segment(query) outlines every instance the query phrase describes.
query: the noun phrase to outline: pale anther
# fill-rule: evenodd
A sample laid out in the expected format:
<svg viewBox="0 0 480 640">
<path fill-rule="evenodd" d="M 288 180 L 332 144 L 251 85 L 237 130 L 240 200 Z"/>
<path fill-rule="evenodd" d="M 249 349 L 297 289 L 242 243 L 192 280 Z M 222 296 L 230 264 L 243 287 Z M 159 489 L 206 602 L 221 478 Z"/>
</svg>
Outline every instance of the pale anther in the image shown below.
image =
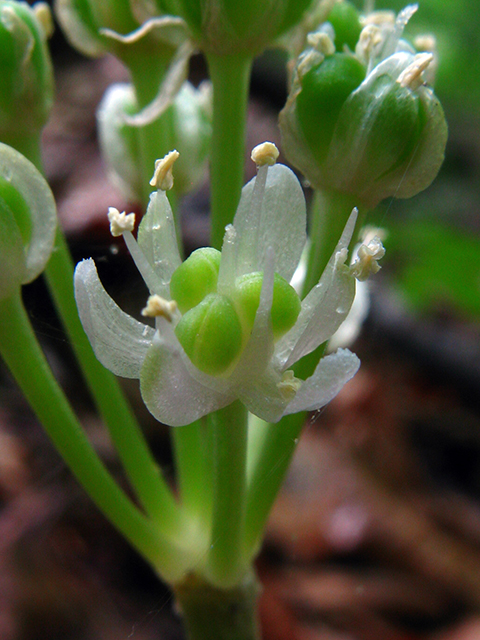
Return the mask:
<svg viewBox="0 0 480 640">
<path fill-rule="evenodd" d="M 397 79 L 397 82 L 403 87 L 407 87 L 414 90 L 420 86 L 423 82 L 422 74 L 434 59 L 433 53 L 421 53 L 416 55 L 412 63 L 401 73 Z"/>
<path fill-rule="evenodd" d="M 156 317 L 164 317 L 167 321 L 172 322 L 172 320 L 178 307 L 176 301 L 168 301 L 155 293 L 148 298 L 146 307 L 141 312 L 142 316 L 155 318 Z"/>
<path fill-rule="evenodd" d="M 113 237 L 118 237 L 127 231 L 132 232 L 135 224 L 135 213 L 126 214 L 125 211 L 121 213 L 115 207 L 109 207 L 108 213 L 108 217 L 110 224 L 110 231 Z"/>
<path fill-rule="evenodd" d="M 367 245 L 363 244 L 360 246 L 357 252 L 357 258 L 351 268 L 352 275 L 359 281 L 363 281 L 367 280 L 369 276 L 377 273 L 381 268 L 378 262 L 385 254 L 385 250 L 379 237 L 375 236 Z"/>
<path fill-rule="evenodd" d="M 155 160 L 155 168 L 154 175 L 149 184 L 157 189 L 165 191 L 169 190 L 173 187 L 174 181 L 172 169 L 173 165 L 180 155 L 178 151 L 174 150 L 167 154 L 164 158 Z"/>
<path fill-rule="evenodd" d="M 251 158 L 255 163 L 258 167 L 266 165 L 273 166 L 278 158 L 279 152 L 275 144 L 271 142 L 265 142 L 258 145 L 253 149 L 251 154 Z"/>
<path fill-rule="evenodd" d="M 334 43 L 327 33 L 323 32 L 314 32 L 307 35 L 307 42 L 309 46 L 310 46 L 318 52 L 325 56 L 329 56 L 335 54 L 335 47 Z"/>
<path fill-rule="evenodd" d="M 433 53 L 436 49 L 436 37 L 430 34 L 425 35 L 421 35 L 417 36 L 414 40 L 414 45 L 417 50 L 423 52 L 429 52 Z"/>
<path fill-rule="evenodd" d="M 277 383 L 277 387 L 284 400 L 291 401 L 295 396 L 301 387 L 302 381 L 294 376 L 294 372 L 291 370 L 286 370 L 282 375 L 281 381 Z"/>
<path fill-rule="evenodd" d="M 49 38 L 53 35 L 54 31 L 54 24 L 52 14 L 49 5 L 45 2 L 37 2 L 32 6 L 35 16 L 41 25 L 46 37 Z"/>
<path fill-rule="evenodd" d="M 382 33 L 379 27 L 373 24 L 369 24 L 363 28 L 356 46 L 356 50 L 355 51 L 357 56 L 363 63 L 367 63 L 378 45 L 382 44 L 383 38 Z"/>
</svg>

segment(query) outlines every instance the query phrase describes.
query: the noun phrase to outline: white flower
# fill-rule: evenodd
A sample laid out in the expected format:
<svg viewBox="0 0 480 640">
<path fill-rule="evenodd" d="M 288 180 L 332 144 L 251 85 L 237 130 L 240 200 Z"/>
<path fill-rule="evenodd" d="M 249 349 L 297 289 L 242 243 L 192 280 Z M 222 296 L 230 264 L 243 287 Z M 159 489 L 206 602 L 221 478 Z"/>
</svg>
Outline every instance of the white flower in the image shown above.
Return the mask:
<svg viewBox="0 0 480 640">
<path fill-rule="evenodd" d="M 355 293 L 355 278 L 344 263 L 355 222 L 353 214 L 319 282 L 304 299 L 296 324 L 275 343 L 271 326 L 271 310 L 275 272 L 290 282 L 300 258 L 306 239 L 306 215 L 304 195 L 298 180 L 290 169 L 282 165 L 268 166 L 259 167 L 257 176 L 244 187 L 233 225 L 227 227 L 222 250 L 217 289 L 219 294 L 229 296 L 238 277 L 255 272 L 264 272 L 259 304 L 251 333 L 235 366 L 224 376 L 207 375 L 193 365 L 176 337 L 175 328 L 181 316 L 175 305 L 168 307 L 173 312 L 155 314 L 155 328 L 142 324 L 123 312 L 105 291 L 98 277 L 93 259 L 86 260 L 78 264 L 75 275 L 76 299 L 82 323 L 98 358 L 106 367 L 119 376 L 139 379 L 143 399 L 150 412 L 161 422 L 174 426 L 186 425 L 239 399 L 252 413 L 269 422 L 275 422 L 285 415 L 301 411 L 318 409 L 328 403 L 359 368 L 359 359 L 347 350 L 340 350 L 321 359 L 313 375 L 305 381 L 295 378 L 291 369 L 293 364 L 330 338 L 349 312 Z M 181 263 L 175 235 L 173 216 L 165 192 L 159 191 L 152 194 L 147 211 L 139 227 L 137 243 L 129 231 L 123 233 L 126 243 L 152 295 L 167 301 L 171 299 L 169 285 L 172 274 Z"/>
</svg>

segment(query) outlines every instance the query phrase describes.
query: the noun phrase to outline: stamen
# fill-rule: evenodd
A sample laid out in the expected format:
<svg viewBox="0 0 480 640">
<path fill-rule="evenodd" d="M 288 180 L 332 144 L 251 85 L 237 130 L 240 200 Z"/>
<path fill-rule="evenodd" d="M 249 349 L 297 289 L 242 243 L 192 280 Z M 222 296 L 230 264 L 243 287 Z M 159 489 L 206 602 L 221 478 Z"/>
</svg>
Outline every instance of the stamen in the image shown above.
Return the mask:
<svg viewBox="0 0 480 640">
<path fill-rule="evenodd" d="M 360 246 L 357 252 L 357 258 L 350 269 L 352 274 L 358 281 L 364 281 L 368 279 L 370 275 L 376 274 L 381 268 L 377 261 L 385 256 L 385 249 L 379 237 L 375 236 L 367 245 L 363 244 Z"/>
<path fill-rule="evenodd" d="M 433 60 L 434 58 L 433 54 L 429 53 L 421 53 L 416 55 L 412 63 L 401 73 L 397 79 L 397 82 L 403 87 L 407 87 L 414 90 L 420 86 L 423 82 L 422 74 L 427 68 Z"/>
<path fill-rule="evenodd" d="M 172 169 L 174 163 L 180 155 L 178 151 L 174 150 L 167 154 L 164 158 L 155 160 L 155 168 L 154 175 L 149 184 L 157 189 L 165 191 L 169 190 L 173 187 L 174 181 Z"/>
<path fill-rule="evenodd" d="M 113 237 L 119 237 L 128 231 L 129 232 L 133 231 L 135 223 L 135 213 L 126 214 L 125 210 L 124 212 L 120 213 L 119 210 L 113 207 L 109 207 L 108 213 L 108 217 L 110 224 L 110 231 Z"/>
<path fill-rule="evenodd" d="M 279 156 L 279 151 L 275 144 L 270 142 L 265 142 L 258 145 L 252 150 L 251 159 L 254 161 L 258 168 L 265 165 L 272 166 L 275 164 Z"/>
<path fill-rule="evenodd" d="M 294 376 L 294 372 L 292 370 L 288 370 L 283 373 L 281 381 L 277 383 L 277 387 L 279 390 L 282 397 L 285 401 L 290 402 L 295 396 L 299 390 L 302 384 L 302 380 L 299 379 Z"/>
<path fill-rule="evenodd" d="M 160 317 L 165 318 L 168 322 L 172 322 L 174 316 L 178 308 L 176 301 L 168 301 L 155 293 L 148 298 L 146 307 L 141 312 L 142 316 L 155 318 Z"/>
</svg>

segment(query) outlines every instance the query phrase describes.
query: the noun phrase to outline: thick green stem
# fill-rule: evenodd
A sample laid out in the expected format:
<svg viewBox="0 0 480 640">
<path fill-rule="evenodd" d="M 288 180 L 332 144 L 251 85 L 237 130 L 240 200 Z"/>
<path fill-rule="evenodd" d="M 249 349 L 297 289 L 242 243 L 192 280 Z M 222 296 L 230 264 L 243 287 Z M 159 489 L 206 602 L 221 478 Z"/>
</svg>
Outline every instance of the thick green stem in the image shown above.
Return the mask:
<svg viewBox="0 0 480 640">
<path fill-rule="evenodd" d="M 235 402 L 209 416 L 208 420 L 213 432 L 213 504 L 211 546 L 207 560 L 206 575 L 211 583 L 223 588 L 231 587 L 239 583 L 243 578 L 245 567 L 242 551 L 244 534 L 246 491 L 246 459 L 248 426 L 246 409 L 239 401 Z"/>
<path fill-rule="evenodd" d="M 97 506 L 131 544 L 165 576 L 176 575 L 180 553 L 173 544 L 160 533 L 157 527 L 138 510 L 113 480 L 87 439 L 70 406 L 54 377 L 37 341 L 22 303 L 20 291 L 16 295 L 0 301 L 0 353 L 59 453 Z"/>
<path fill-rule="evenodd" d="M 45 273 L 49 288 L 90 390 L 102 417 L 109 430 L 113 442 L 132 485 L 144 509 L 166 532 L 180 526 L 180 511 L 152 455 L 141 430 L 128 405 L 115 377 L 100 364 L 95 356 L 79 319 L 74 297 L 73 282 L 73 267 L 68 248 L 63 235 L 60 229 L 57 233 L 56 244 Z"/>
<path fill-rule="evenodd" d="M 221 249 L 225 227 L 232 222 L 239 201 L 244 178 L 245 146 L 245 129 L 252 58 L 238 55 L 222 56 L 211 54 L 207 56 L 211 81 L 213 85 L 213 125 L 210 173 L 211 223 L 211 243 L 214 248 Z"/>
<path fill-rule="evenodd" d="M 188 640 L 260 640 L 257 609 L 259 586 L 253 572 L 248 574 L 243 582 L 230 589 L 221 589 L 211 585 L 195 575 L 188 575 L 186 579 L 175 587 L 174 591 L 184 617 Z"/>
</svg>

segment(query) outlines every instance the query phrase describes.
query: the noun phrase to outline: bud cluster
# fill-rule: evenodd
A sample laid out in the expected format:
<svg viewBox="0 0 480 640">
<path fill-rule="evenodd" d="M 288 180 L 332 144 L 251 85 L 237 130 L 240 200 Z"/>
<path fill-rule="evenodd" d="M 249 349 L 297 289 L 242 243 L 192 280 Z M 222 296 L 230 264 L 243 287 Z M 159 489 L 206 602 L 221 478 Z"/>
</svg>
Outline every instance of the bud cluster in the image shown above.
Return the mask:
<svg viewBox="0 0 480 640">
<path fill-rule="evenodd" d="M 380 11 L 367 17 L 360 32 L 360 17 L 355 18 L 355 8 L 343 1 L 332 13 L 332 21 L 308 37 L 308 47 L 298 60 L 289 97 L 280 119 L 285 153 L 292 163 L 300 169 L 314 187 L 349 194 L 361 205 L 370 208 L 388 196 L 407 198 L 426 188 L 436 176 L 443 160 L 447 131 L 443 110 L 424 74 L 435 57 L 428 52 L 416 53 L 413 47 L 401 39 L 405 25 L 417 6 L 409 6 L 396 17 Z"/>
</svg>

